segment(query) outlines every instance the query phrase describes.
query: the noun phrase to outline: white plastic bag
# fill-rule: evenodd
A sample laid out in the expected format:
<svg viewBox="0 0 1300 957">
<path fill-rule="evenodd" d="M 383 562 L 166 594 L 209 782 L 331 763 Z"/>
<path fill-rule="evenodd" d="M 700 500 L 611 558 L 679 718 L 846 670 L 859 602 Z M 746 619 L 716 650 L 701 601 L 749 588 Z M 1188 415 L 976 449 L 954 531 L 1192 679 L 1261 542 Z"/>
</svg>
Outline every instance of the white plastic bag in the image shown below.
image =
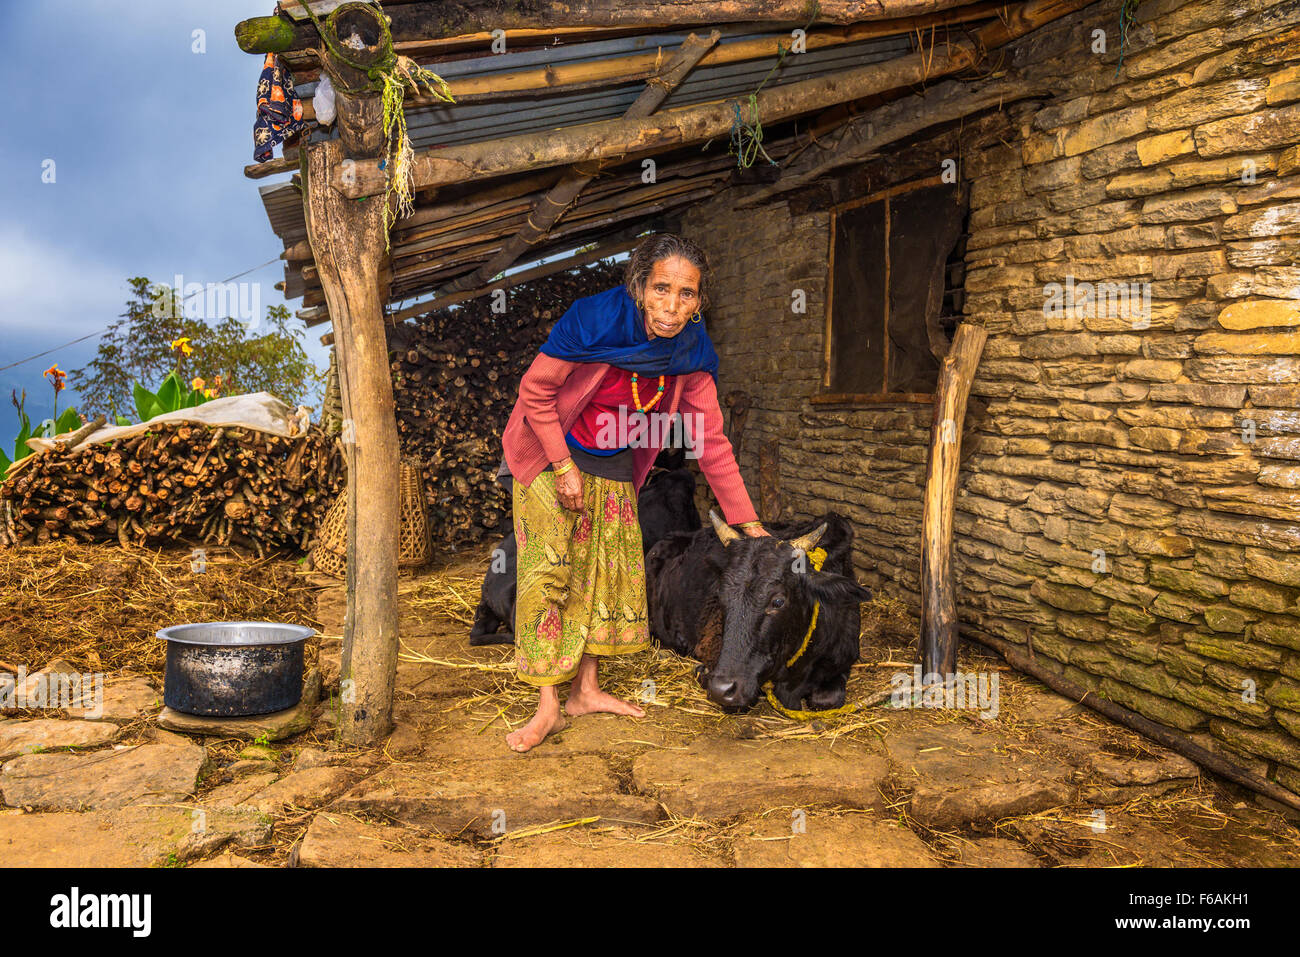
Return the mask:
<svg viewBox="0 0 1300 957">
<path fill-rule="evenodd" d="M 329 126 L 333 124 L 336 115 L 335 98 L 335 91 L 328 76 L 323 71 L 312 98 L 313 105 L 317 122 L 322 126 Z"/>
<path fill-rule="evenodd" d="M 159 415 L 145 422 L 124 426 L 105 426 L 82 440 L 72 451 L 78 451 L 91 444 L 99 444 L 139 434 L 162 422 L 189 421 L 200 422 L 215 427 L 223 426 L 242 427 L 290 438 L 300 435 L 310 427 L 310 411 L 303 405 L 296 410 L 268 392 L 261 392 L 214 399 L 192 408 L 181 409 Z M 35 451 L 46 451 L 54 447 L 55 438 L 30 438 L 27 444 Z"/>
</svg>

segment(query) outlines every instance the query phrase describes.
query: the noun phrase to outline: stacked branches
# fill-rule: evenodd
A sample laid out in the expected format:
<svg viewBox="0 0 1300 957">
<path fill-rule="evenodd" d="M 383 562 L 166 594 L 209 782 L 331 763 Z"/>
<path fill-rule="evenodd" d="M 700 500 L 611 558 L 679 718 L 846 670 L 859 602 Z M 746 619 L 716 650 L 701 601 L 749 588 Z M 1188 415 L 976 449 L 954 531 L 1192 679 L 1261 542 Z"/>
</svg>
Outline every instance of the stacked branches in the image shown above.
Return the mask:
<svg viewBox="0 0 1300 957">
<path fill-rule="evenodd" d="M 502 458 L 501 434 L 517 397 L 519 381 L 557 320 L 575 300 L 621 284 L 623 273 L 622 263 L 598 262 L 505 290 L 504 312 L 494 312 L 491 293 L 430 314 L 397 328 L 390 338 L 397 421 L 403 453 L 419 458 L 428 500 L 433 539 L 445 545 L 472 544 L 508 531 L 511 500 L 495 477 Z"/>
<path fill-rule="evenodd" d="M 71 451 L 56 449 L 40 453 L 0 486 L 0 544 L 43 544 L 61 538 L 87 543 L 117 540 L 123 547 L 171 540 L 255 548 L 260 557 L 272 550 L 304 551 L 345 478 L 339 442 L 316 427 L 293 439 L 234 426 L 215 427 L 192 421 L 160 422 L 144 433 Z"/>
</svg>

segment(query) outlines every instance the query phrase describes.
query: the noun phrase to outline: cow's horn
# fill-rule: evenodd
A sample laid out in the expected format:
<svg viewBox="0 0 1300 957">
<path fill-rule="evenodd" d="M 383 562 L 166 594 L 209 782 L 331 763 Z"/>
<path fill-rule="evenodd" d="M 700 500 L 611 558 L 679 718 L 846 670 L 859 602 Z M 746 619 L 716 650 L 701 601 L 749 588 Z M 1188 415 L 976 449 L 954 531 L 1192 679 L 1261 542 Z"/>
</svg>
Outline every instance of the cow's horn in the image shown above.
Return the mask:
<svg viewBox="0 0 1300 957">
<path fill-rule="evenodd" d="M 712 523 L 718 535 L 724 546 L 729 545 L 732 541 L 741 538 L 740 534 L 720 518 L 715 511 L 711 509 L 709 515 Z"/>
<path fill-rule="evenodd" d="M 827 529 L 827 523 L 824 522 L 809 533 L 791 541 L 790 544 L 792 548 L 806 552 L 815 547 Z"/>
</svg>

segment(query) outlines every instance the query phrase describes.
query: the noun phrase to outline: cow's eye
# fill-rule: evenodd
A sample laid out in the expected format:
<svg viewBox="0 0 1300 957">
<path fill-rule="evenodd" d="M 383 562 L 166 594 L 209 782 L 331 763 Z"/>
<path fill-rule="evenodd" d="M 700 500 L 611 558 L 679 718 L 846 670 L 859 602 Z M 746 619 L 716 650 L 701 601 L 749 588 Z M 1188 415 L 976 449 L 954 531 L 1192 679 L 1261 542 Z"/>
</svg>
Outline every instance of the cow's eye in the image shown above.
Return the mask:
<svg viewBox="0 0 1300 957">
<path fill-rule="evenodd" d="M 771 607 L 776 608 L 782 608 L 785 604 L 785 598 L 777 596 L 773 598 L 770 603 Z"/>
</svg>

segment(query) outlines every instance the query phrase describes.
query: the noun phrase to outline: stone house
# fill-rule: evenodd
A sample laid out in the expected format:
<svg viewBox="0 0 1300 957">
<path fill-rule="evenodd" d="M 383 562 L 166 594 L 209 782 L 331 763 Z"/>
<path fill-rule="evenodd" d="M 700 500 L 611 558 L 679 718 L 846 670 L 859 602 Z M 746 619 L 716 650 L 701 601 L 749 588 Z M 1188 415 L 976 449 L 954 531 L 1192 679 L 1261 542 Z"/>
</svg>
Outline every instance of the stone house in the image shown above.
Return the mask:
<svg viewBox="0 0 1300 957">
<path fill-rule="evenodd" d="M 716 270 L 711 330 L 722 360 L 719 394 L 742 389 L 751 399 L 740 450 L 742 468 L 767 517 L 839 509 L 856 523 L 859 574 L 875 588 L 919 611 L 921 519 L 937 360 L 917 344 L 951 332 L 953 313 L 988 330 L 965 425 L 954 534 L 958 608 L 963 635 L 991 635 L 1030 649 L 1047 667 L 1300 793 L 1300 174 L 1300 2 L 1157 0 L 1141 4 L 1120 52 L 1115 5 L 1099 2 L 1014 41 L 1001 51 L 1007 94 L 1000 106 L 927 128 L 857 160 L 852 137 L 820 146 L 808 169 L 829 168 L 797 189 L 739 185 L 687 210 L 674 225 L 708 250 Z M 887 104 L 857 120 L 883 131 L 898 123 L 898 104 Z M 945 197 L 946 214 L 912 201 L 928 193 Z"/>
<path fill-rule="evenodd" d="M 315 119 L 319 77 L 340 89 L 338 136 L 321 131 L 248 175 L 300 172 L 261 189 L 269 220 L 285 245 L 285 295 L 302 297 L 307 325 L 332 322 L 348 413 L 372 440 L 355 463 L 371 534 L 359 538 L 356 565 L 374 570 L 355 594 L 366 717 L 348 740 L 374 740 L 390 713 L 395 613 L 383 594 L 394 582 L 396 432 L 387 352 L 409 353 L 403 321 L 463 302 L 471 322 L 506 292 L 505 267 L 575 250 L 575 265 L 628 249 L 646 229 L 672 229 L 698 240 L 713 257 L 711 324 L 745 477 L 765 518 L 840 509 L 855 522 L 859 576 L 919 614 L 934 590 L 923 589 L 924 519 L 932 434 L 961 440 L 951 547 L 956 618 L 965 637 L 1021 650 L 1061 677 L 1220 753 L 1237 766 L 1300 794 L 1300 368 L 1300 0 L 1030 0 L 1016 5 L 956 0 L 881 0 L 876 6 L 827 2 L 811 15 L 791 3 L 530 5 L 460 4 L 449 19 L 428 3 L 391 3 L 386 27 L 363 5 L 311 0 L 237 27 L 244 50 L 279 53 L 301 83 L 306 119 Z M 413 148 L 412 209 L 390 223 L 372 198 L 388 190 L 377 88 L 321 37 L 360 39 L 376 64 L 406 50 L 445 75 L 457 103 L 417 95 L 403 105 Z M 982 341 L 964 415 L 950 426 L 936 415 L 952 339 Z M 501 51 L 484 45 L 494 27 L 511 38 Z M 563 262 L 521 273 L 543 283 Z M 463 468 L 495 468 L 488 453 Z"/>
</svg>

